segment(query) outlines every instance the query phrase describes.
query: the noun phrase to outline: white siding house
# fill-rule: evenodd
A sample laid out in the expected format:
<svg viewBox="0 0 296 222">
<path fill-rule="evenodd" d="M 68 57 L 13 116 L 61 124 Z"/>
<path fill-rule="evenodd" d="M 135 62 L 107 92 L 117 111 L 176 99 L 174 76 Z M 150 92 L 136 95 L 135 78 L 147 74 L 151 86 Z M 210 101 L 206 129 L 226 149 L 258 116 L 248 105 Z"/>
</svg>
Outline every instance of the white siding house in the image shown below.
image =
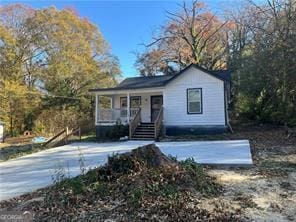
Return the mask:
<svg viewBox="0 0 296 222">
<path fill-rule="evenodd" d="M 162 133 L 170 135 L 193 133 L 213 133 L 224 132 L 227 128 L 228 123 L 227 108 L 227 94 L 226 90 L 229 89 L 230 75 L 228 71 L 209 71 L 192 64 L 177 74 L 169 76 L 141 77 L 128 78 L 114 88 L 96 89 L 89 90 L 95 93 L 96 97 L 96 129 L 98 138 L 104 132 L 116 124 L 123 124 L 129 126 L 129 137 L 132 139 L 147 139 L 156 138 Z"/>
<path fill-rule="evenodd" d="M 193 67 L 186 71 L 186 74 L 180 76 L 176 79 L 167 85 L 164 90 L 165 95 L 164 124 L 168 126 L 181 126 L 194 125 L 198 126 L 203 125 L 225 125 L 224 98 L 224 82 L 221 80 L 207 74 Z M 187 114 L 187 89 L 193 89 L 195 88 L 200 88 L 202 93 L 202 110 L 201 114 Z"/>
</svg>

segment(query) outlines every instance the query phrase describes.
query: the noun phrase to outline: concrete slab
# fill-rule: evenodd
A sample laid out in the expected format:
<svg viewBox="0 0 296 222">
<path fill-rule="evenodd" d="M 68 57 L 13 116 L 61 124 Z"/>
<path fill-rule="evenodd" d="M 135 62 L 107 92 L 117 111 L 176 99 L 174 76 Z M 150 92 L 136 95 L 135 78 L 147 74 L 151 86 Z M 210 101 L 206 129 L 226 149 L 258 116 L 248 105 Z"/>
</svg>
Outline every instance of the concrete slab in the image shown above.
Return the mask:
<svg viewBox="0 0 296 222">
<path fill-rule="evenodd" d="M 87 169 L 102 165 L 106 162 L 109 155 L 130 151 L 130 150 L 146 144 L 153 143 L 153 141 L 126 141 L 124 142 L 100 143 L 74 143 L 67 145 L 43 151 L 15 159 L 0 163 L 0 200 L 8 199 L 49 185 L 53 183 L 52 177 L 57 169 L 64 168 L 66 175 L 75 176 L 80 174 L 80 166 L 79 159 L 82 155 L 84 159 L 84 164 Z M 198 162 L 202 164 L 233 164 L 252 165 L 252 160 L 249 142 L 246 140 L 232 140 L 228 141 L 200 141 L 178 142 L 157 142 L 156 145 L 167 155 L 175 156 L 179 160 L 183 160 L 190 157 L 194 158 Z"/>
<path fill-rule="evenodd" d="M 195 161 L 201 164 L 220 165 L 218 164 L 227 165 L 252 165 L 252 158 L 250 150 L 250 145 L 248 140 L 230 140 L 226 141 L 193 141 L 185 142 L 162 142 L 156 144 L 161 148 L 162 152 L 168 155 L 176 156 L 178 160 L 184 160 L 190 157 L 194 158 Z"/>
</svg>

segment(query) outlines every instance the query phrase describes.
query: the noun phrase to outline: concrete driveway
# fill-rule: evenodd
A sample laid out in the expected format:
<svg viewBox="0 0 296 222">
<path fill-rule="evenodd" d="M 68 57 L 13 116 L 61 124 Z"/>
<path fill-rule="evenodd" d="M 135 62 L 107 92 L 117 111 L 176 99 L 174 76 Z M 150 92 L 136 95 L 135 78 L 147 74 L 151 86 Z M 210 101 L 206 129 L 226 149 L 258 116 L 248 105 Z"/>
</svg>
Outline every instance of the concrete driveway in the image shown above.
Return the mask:
<svg viewBox="0 0 296 222">
<path fill-rule="evenodd" d="M 0 200 L 8 199 L 52 184 L 52 176 L 55 175 L 55 170 L 65 168 L 65 174 L 72 177 L 80 174 L 80 165 L 79 160 L 82 155 L 84 159 L 84 164 L 86 168 L 92 168 L 106 163 L 108 155 L 115 153 L 122 153 L 146 144 L 153 143 L 153 141 L 127 141 L 123 142 L 103 143 L 88 143 L 84 142 L 71 144 L 46 150 L 12 160 L 0 163 Z M 201 141 L 179 142 L 159 142 L 155 144 L 160 147 L 163 153 L 177 157 L 178 160 L 183 160 L 192 156 L 198 162 L 202 164 L 225 164 L 252 165 L 252 159 L 248 140 L 231 140 L 229 141 Z"/>
</svg>

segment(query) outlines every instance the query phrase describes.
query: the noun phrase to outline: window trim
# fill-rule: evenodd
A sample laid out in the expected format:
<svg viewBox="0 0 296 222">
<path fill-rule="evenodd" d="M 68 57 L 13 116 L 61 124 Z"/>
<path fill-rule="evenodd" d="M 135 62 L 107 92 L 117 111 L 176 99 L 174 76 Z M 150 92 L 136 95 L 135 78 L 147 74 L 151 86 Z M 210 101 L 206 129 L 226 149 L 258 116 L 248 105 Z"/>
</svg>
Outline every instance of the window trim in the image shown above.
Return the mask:
<svg viewBox="0 0 296 222">
<path fill-rule="evenodd" d="M 203 114 L 203 99 L 202 88 L 188 88 L 187 91 L 187 113 L 188 115 Z M 189 112 L 189 101 L 188 99 L 189 95 L 189 91 L 191 90 L 200 90 L 200 112 Z"/>
<path fill-rule="evenodd" d="M 122 101 L 123 99 L 127 99 L 127 97 L 120 97 L 120 108 L 127 108 L 127 105 L 126 107 L 122 107 Z"/>
<path fill-rule="evenodd" d="M 141 96 L 130 96 L 130 108 L 134 108 L 135 107 L 131 107 L 131 100 L 135 98 L 139 98 L 140 104 L 139 103 L 140 106 L 139 107 L 143 106 L 142 105 Z M 127 99 L 127 97 L 120 97 L 120 108 L 128 108 L 126 107 L 121 107 L 121 100 L 123 99 Z"/>
<path fill-rule="evenodd" d="M 142 105 L 141 96 L 131 96 L 130 99 L 130 108 L 141 108 Z M 132 102 L 132 99 L 139 99 L 139 107 L 133 107 L 131 106 Z"/>
</svg>

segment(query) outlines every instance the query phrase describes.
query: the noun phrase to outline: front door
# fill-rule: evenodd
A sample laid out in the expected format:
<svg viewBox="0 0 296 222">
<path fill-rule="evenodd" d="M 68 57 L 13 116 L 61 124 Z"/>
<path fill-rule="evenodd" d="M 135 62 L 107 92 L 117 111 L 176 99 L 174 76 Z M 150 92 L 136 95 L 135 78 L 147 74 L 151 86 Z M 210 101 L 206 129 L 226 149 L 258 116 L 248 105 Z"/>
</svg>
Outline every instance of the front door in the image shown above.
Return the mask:
<svg viewBox="0 0 296 222">
<path fill-rule="evenodd" d="M 163 96 L 161 95 L 159 96 L 151 96 L 151 122 L 154 122 L 156 119 L 161 108 L 163 104 Z"/>
</svg>

